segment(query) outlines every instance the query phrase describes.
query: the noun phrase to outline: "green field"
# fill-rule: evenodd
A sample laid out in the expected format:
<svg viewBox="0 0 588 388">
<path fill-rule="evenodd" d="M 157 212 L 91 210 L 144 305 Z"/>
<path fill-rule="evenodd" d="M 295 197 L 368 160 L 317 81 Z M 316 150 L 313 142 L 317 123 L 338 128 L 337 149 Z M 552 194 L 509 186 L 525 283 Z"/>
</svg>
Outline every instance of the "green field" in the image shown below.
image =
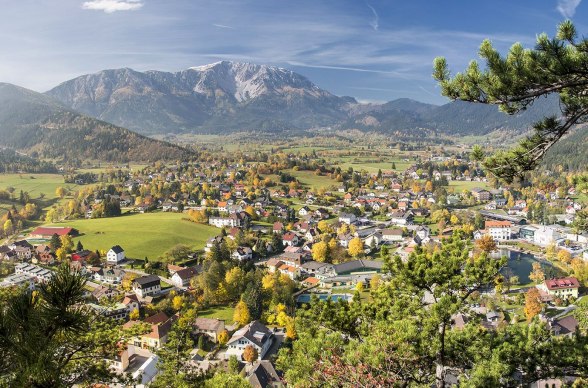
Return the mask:
<svg viewBox="0 0 588 388">
<path fill-rule="evenodd" d="M 81 235 L 73 241 L 81 240 L 84 248 L 92 250 L 101 249 L 107 250 L 114 245 L 119 245 L 125 249 L 127 257 L 156 259 L 170 248 L 177 244 L 185 244 L 196 249 L 202 249 L 207 239 L 218 234 L 220 230 L 211 226 L 198 224 L 189 221 L 181 220 L 186 214 L 178 213 L 159 213 L 132 214 L 119 217 L 69 221 L 57 224 L 53 226 L 69 226 L 78 229 Z"/>
<path fill-rule="evenodd" d="M 15 188 L 15 194 L 18 198 L 19 191 L 21 190 L 29 193 L 32 198 L 38 198 L 41 193 L 44 193 L 47 198 L 56 198 L 55 194 L 56 188 L 61 186 L 70 190 L 75 190 L 79 185 L 71 184 L 65 184 L 62 176 L 58 174 L 0 174 L 0 189 L 5 189 L 9 187 Z"/>
</svg>

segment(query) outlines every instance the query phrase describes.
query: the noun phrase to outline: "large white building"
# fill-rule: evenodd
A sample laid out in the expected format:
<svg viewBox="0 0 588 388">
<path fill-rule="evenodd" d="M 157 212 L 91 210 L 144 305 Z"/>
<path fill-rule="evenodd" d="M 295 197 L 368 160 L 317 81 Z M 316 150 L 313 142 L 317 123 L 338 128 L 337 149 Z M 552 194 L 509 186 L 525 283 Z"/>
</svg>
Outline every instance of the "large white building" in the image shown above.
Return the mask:
<svg viewBox="0 0 588 388">
<path fill-rule="evenodd" d="M 245 349 L 248 345 L 254 346 L 258 353 L 258 359 L 262 359 L 271 347 L 274 339 L 273 333 L 264 325 L 258 321 L 254 321 L 235 332 L 227 344 L 227 350 L 224 356 L 228 359 L 231 355 L 235 355 L 237 359 L 242 360 L 242 356 Z"/>
<path fill-rule="evenodd" d="M 534 243 L 545 246 L 556 243 L 558 239 L 562 238 L 562 234 L 557 231 L 555 227 L 551 226 L 541 226 L 535 231 L 533 239 Z"/>
<path fill-rule="evenodd" d="M 123 248 L 118 245 L 114 245 L 107 253 L 107 263 L 110 264 L 117 264 L 121 262 L 125 259 L 125 252 Z"/>
<path fill-rule="evenodd" d="M 505 241 L 511 239 L 512 231 L 512 223 L 509 221 L 486 221 L 485 223 L 486 233 L 491 236 L 494 240 L 499 241 Z"/>
</svg>

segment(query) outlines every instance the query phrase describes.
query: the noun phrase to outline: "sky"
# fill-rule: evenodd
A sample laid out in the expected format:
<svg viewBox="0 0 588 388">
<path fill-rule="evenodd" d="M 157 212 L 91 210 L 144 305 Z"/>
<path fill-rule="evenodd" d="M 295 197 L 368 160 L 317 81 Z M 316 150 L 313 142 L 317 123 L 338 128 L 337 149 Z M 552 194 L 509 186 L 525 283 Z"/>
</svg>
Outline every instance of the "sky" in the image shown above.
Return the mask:
<svg viewBox="0 0 588 388">
<path fill-rule="evenodd" d="M 0 80 L 42 92 L 74 77 L 107 69 L 128 67 L 140 71 L 152 70 L 177 71 L 222 60 L 228 60 L 280 66 L 304 75 L 320 87 L 338 95 L 352 96 L 363 102 L 382 102 L 404 97 L 439 105 L 447 102 L 431 76 L 433 58 L 445 55 L 452 71 L 460 71 L 473 59 L 477 59 L 478 46 L 487 37 L 504 53 L 515 41 L 532 48 L 538 34 L 545 32 L 553 36 L 558 23 L 568 18 L 574 21 L 580 33 L 588 34 L 588 0 L 494 0 L 490 1 L 454 0 L 446 1 L 426 0 L 80 0 L 0 0 Z"/>
</svg>

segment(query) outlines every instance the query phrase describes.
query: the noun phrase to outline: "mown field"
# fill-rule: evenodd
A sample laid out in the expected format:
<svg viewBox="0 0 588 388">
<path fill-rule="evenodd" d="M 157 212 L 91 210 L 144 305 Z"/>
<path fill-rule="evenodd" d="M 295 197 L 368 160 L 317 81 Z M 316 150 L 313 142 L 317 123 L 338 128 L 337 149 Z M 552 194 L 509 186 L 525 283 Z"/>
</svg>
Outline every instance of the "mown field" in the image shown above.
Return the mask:
<svg viewBox="0 0 588 388">
<path fill-rule="evenodd" d="M 74 238 L 74 243 L 80 240 L 86 249 L 94 250 L 99 249 L 107 250 L 114 245 L 121 245 L 126 252 L 127 257 L 136 258 L 142 258 L 147 257 L 151 260 L 155 260 L 170 248 L 177 244 L 185 244 L 196 249 L 202 249 L 207 239 L 218 234 L 220 230 L 211 226 L 198 224 L 189 221 L 181 220 L 186 214 L 178 213 L 158 213 L 132 214 L 119 217 L 69 221 L 56 224 L 51 226 L 68 226 L 78 229 L 82 235 L 78 238 Z"/>
</svg>

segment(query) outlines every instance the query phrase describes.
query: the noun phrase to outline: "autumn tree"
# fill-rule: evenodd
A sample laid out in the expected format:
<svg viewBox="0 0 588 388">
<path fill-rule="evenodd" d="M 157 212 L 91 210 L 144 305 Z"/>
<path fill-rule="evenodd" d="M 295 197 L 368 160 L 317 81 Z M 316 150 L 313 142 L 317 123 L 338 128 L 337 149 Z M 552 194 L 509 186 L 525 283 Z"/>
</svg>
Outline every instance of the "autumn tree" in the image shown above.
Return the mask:
<svg viewBox="0 0 588 388">
<path fill-rule="evenodd" d="M 565 250 L 566 249 L 562 249 L 558 251 L 557 256 L 557 260 L 561 262 L 566 264 L 570 264 L 572 260 L 572 256 L 569 251 Z"/>
<path fill-rule="evenodd" d="M 129 314 L 129 319 L 132 320 L 138 320 L 140 318 L 140 314 L 139 309 L 133 309 Z"/>
<path fill-rule="evenodd" d="M 219 333 L 217 339 L 219 343 L 220 347 L 221 346 L 227 345 L 226 344 L 230 338 L 228 331 L 225 329 Z"/>
<path fill-rule="evenodd" d="M 70 234 L 65 234 L 60 236 L 61 247 L 68 253 L 72 252 L 74 247 L 74 243 L 72 238 Z"/>
<path fill-rule="evenodd" d="M 355 237 L 349 242 L 348 251 L 349 255 L 353 257 L 357 257 L 364 253 L 364 246 L 363 242 L 359 237 Z"/>
<path fill-rule="evenodd" d="M 248 361 L 246 362 L 252 363 L 257 360 L 258 356 L 259 355 L 257 350 L 254 346 L 250 345 L 248 345 L 244 348 L 243 355 L 243 360 Z"/>
<path fill-rule="evenodd" d="M 515 178 L 536 167 L 546 151 L 563 136 L 576 124 L 585 122 L 588 117 L 588 101 L 585 96 L 588 83 L 588 71 L 584 65 L 588 62 L 588 38 L 578 38 L 577 30 L 570 20 L 560 23 L 556 36 L 550 39 L 547 34 L 539 34 L 534 49 L 525 49 L 519 42 L 513 45 L 506 56 L 501 56 L 488 39 L 481 44 L 479 54 L 486 64 L 482 68 L 477 61 L 471 61 L 466 71 L 451 76 L 446 60 L 440 57 L 435 59 L 433 76 L 439 83 L 443 95 L 455 100 L 459 100 L 498 105 L 501 110 L 509 114 L 515 114 L 525 109 L 540 97 L 552 94 L 559 95 L 562 117 L 547 117 L 534 125 L 535 132 L 519 143 L 517 147 L 508 151 L 500 151 L 484 160 L 484 165 L 492 174 L 510 183 Z"/>
<path fill-rule="evenodd" d="M 540 263 L 536 262 L 532 262 L 532 270 L 529 276 L 529 279 L 536 283 L 540 283 L 544 281 L 545 279 L 545 274 L 543 269 Z"/>
<path fill-rule="evenodd" d="M 66 193 L 66 189 L 60 186 L 58 187 L 57 187 L 55 192 L 56 196 L 62 199 L 65 197 Z"/>
<path fill-rule="evenodd" d="M 323 241 L 321 241 L 314 244 L 313 243 L 312 250 L 312 256 L 314 260 L 320 262 L 324 262 L 328 260 L 329 256 L 329 247 L 327 243 Z"/>
<path fill-rule="evenodd" d="M 483 252 L 489 253 L 494 251 L 497 249 L 497 245 L 494 239 L 489 235 L 484 235 L 479 239 L 475 241 L 475 244 L 477 248 Z"/>
<path fill-rule="evenodd" d="M 525 295 L 525 302 L 524 311 L 527 321 L 531 321 L 534 317 L 542 311 L 542 306 L 540 298 L 540 294 L 537 288 L 531 287 Z"/>
<path fill-rule="evenodd" d="M 248 324 L 251 320 L 250 315 L 250 313 L 246 303 L 242 300 L 237 303 L 234 313 L 233 318 L 233 320 L 240 326 L 244 326 Z"/>
</svg>

